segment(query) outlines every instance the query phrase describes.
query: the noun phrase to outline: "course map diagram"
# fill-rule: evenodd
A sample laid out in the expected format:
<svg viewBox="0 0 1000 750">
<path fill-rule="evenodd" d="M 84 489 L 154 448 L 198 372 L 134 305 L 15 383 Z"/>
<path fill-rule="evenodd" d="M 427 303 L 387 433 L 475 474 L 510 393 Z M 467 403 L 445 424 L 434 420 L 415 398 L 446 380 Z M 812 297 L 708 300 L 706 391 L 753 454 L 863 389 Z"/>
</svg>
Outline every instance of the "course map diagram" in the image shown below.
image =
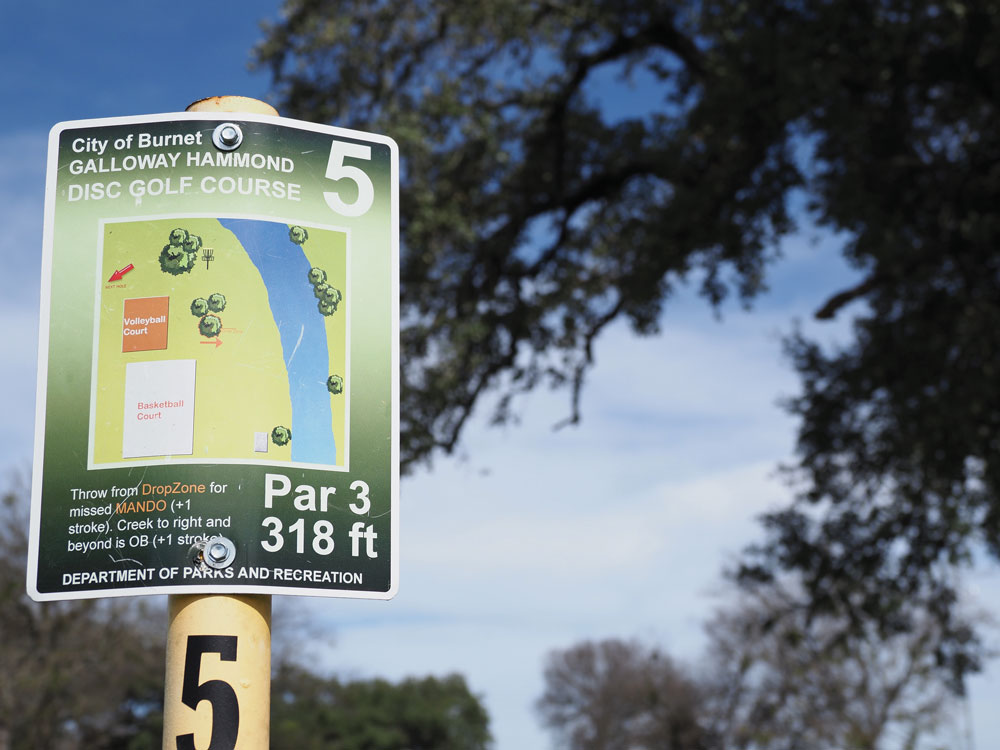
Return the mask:
<svg viewBox="0 0 1000 750">
<path fill-rule="evenodd" d="M 89 467 L 94 468 L 165 463 L 285 463 L 326 468 L 346 468 L 349 371 L 349 279 L 348 236 L 345 230 L 255 219 L 174 216 L 102 222 L 99 290 L 95 320 Z"/>
</svg>

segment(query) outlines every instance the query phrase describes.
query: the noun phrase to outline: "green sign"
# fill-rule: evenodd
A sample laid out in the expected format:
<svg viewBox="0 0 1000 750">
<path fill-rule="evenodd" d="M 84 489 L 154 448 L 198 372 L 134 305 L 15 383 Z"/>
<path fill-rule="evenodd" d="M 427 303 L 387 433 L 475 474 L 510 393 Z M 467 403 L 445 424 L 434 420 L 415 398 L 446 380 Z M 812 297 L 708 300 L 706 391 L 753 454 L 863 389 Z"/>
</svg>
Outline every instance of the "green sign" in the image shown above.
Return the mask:
<svg viewBox="0 0 1000 750">
<path fill-rule="evenodd" d="M 157 593 L 278 593 L 380 598 L 394 596 L 398 577 L 398 159 L 395 143 L 386 137 L 279 118 L 239 114 L 187 113 L 60 123 L 51 131 L 48 158 L 37 406 L 28 591 L 37 600 Z"/>
</svg>

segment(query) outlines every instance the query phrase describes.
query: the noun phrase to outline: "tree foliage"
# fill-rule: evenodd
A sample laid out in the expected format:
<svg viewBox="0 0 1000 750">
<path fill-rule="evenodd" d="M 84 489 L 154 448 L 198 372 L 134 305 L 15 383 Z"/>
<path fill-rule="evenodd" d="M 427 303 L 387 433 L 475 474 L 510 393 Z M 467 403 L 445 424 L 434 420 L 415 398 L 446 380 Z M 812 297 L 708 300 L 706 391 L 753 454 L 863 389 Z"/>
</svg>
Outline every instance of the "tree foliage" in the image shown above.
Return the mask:
<svg viewBox="0 0 1000 750">
<path fill-rule="evenodd" d="M 497 419 L 507 418 L 512 395 L 546 382 L 571 387 L 573 421 L 595 339 L 612 320 L 627 319 L 640 334 L 656 331 L 665 299 L 678 284 L 694 275 L 713 304 L 732 291 L 749 301 L 762 287 L 779 240 L 803 217 L 835 233 L 864 280 L 816 302 L 817 318 L 829 320 L 848 306 L 856 317 L 852 341 L 828 350 L 796 334 L 787 347 L 804 386 L 788 407 L 799 419 L 798 464 L 792 467 L 802 493 L 796 505 L 767 519 L 770 538 L 744 568 L 747 579 L 767 578 L 783 568 L 800 571 L 819 611 L 843 603 L 894 628 L 905 626 L 907 600 L 926 603 L 943 623 L 941 656 L 959 676 L 977 664 L 976 643 L 952 616 L 955 593 L 947 572 L 981 540 L 1000 554 L 1000 391 L 994 385 L 1000 366 L 1000 218 L 1000 131 L 993 127 L 1000 98 L 1000 1 L 707 0 L 680 4 L 633 0 L 496 0 L 490 3 L 420 0 L 406 4 L 352 0 L 287 0 L 283 20 L 268 27 L 255 62 L 272 70 L 279 106 L 286 115 L 389 133 L 398 141 L 403 159 L 402 236 L 403 457 L 405 466 L 454 447 L 466 420 L 487 389 L 498 389 Z M 598 97 L 614 93 L 614 79 L 640 81 L 648 105 L 642 112 L 622 111 Z M 792 212 L 796 196 L 807 208 Z"/>
<path fill-rule="evenodd" d="M 3 489 L 0 501 L 0 675 L 0 740 L 6 731 L 7 750 L 31 750 L 61 747 L 112 750 L 141 750 L 158 747 L 164 673 L 163 655 L 166 615 L 134 600 L 78 600 L 40 604 L 30 601 L 25 591 L 27 548 L 27 490 L 16 485 Z M 145 743 L 151 734 L 157 744 Z"/>
<path fill-rule="evenodd" d="M 503 384 L 505 396 L 544 382 L 581 384 L 597 334 L 614 319 L 626 316 L 639 331 L 655 331 L 664 296 L 692 268 L 706 268 L 705 293 L 715 300 L 724 295 L 723 268 L 735 268 L 742 294 L 756 292 L 767 250 L 776 234 L 789 225 L 783 190 L 795 181 L 780 117 L 741 95 L 720 120 L 717 101 L 706 110 L 697 103 L 705 61 L 682 14 L 664 3 L 551 2 L 427 0 L 411 3 L 303 0 L 286 3 L 285 21 L 270 27 L 257 52 L 257 63 L 273 69 L 283 115 L 390 133 L 397 140 L 404 162 L 401 194 L 403 367 L 402 450 L 405 465 L 453 447 L 478 398 L 490 387 Z M 649 116 L 619 118 L 590 97 L 587 78 L 607 66 L 638 71 L 656 80 L 659 104 Z M 497 416 L 504 418 L 509 401 L 502 399 Z M 726 88 L 738 82 L 720 75 Z"/>
<path fill-rule="evenodd" d="M 885 636 L 877 622 L 851 623 L 846 611 L 814 616 L 800 593 L 776 586 L 765 586 L 748 595 L 744 593 L 714 617 L 707 628 L 709 643 L 701 670 L 703 690 L 707 698 L 703 710 L 717 747 L 733 750 L 796 750 L 800 748 L 840 748 L 862 750 L 913 750 L 935 746 L 935 732 L 958 713 L 950 669 L 940 663 L 935 652 L 941 639 L 937 619 L 916 608 L 908 610 L 914 626 Z"/>
<path fill-rule="evenodd" d="M 702 698 L 700 686 L 666 655 L 635 642 L 613 639 L 597 642 L 588 641 L 549 655 L 544 671 L 545 691 L 535 704 L 543 723 L 556 734 L 561 746 L 571 750 L 704 750 L 714 746 L 701 722 L 700 702 Z"/>
<path fill-rule="evenodd" d="M 844 252 L 867 275 L 861 284 L 833 296 L 816 314 L 823 319 L 854 299 L 866 300 L 854 322 L 854 340 L 829 352 L 797 335 L 789 341 L 789 351 L 803 382 L 802 394 L 788 404 L 800 421 L 796 477 L 804 491 L 798 506 L 768 517 L 773 543 L 759 550 L 758 565 L 750 574 L 791 566 L 804 572 L 815 603 L 829 609 L 838 600 L 897 624 L 910 601 L 923 601 L 943 623 L 940 658 L 951 663 L 957 677 L 977 665 L 977 648 L 966 625 L 952 617 L 955 593 L 950 567 L 969 559 L 973 542 L 985 541 L 995 554 L 1000 548 L 1000 468 L 996 448 L 1000 435 L 1000 397 L 992 375 L 1000 363 L 1000 257 L 997 252 L 998 216 L 991 202 L 1000 190 L 1000 138 L 991 124 L 998 104 L 1000 7 L 997 3 L 892 2 L 815 8 L 813 23 L 803 29 L 825 40 L 812 54 L 822 73 L 803 127 L 816 137 L 815 167 L 810 185 L 819 221 L 850 233 Z"/>
<path fill-rule="evenodd" d="M 323 678 L 301 667 L 286 663 L 279 667 L 272 682 L 272 746 L 302 750 L 396 750 L 401 747 L 416 750 L 484 750 L 491 745 L 487 714 L 477 697 L 472 694 L 461 676 L 410 678 L 396 684 L 380 679 L 343 682 L 335 678 Z"/>
<path fill-rule="evenodd" d="M 862 638 L 845 613 L 813 617 L 800 592 L 770 584 L 750 593 L 740 593 L 708 623 L 705 655 L 695 664 L 681 665 L 659 650 L 634 641 L 610 640 L 583 643 L 549 654 L 544 671 L 545 690 L 536 705 L 543 723 L 566 750 L 717 750 L 798 750 L 802 748 L 836 748 L 846 750 L 913 750 L 939 747 L 939 730 L 955 718 L 958 706 L 950 687 L 951 674 L 935 658 L 938 623 L 925 612 L 911 612 L 920 626 L 885 638 L 875 622 L 866 622 Z"/>
</svg>

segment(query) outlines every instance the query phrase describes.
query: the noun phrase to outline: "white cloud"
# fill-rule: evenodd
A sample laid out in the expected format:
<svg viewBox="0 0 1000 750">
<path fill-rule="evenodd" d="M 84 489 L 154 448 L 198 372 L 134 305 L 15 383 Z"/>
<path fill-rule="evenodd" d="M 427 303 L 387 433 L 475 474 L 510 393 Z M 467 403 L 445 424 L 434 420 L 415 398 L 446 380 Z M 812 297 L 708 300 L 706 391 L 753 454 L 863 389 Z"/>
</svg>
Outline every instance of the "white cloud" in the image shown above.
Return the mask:
<svg viewBox="0 0 1000 750">
<path fill-rule="evenodd" d="M 508 480 L 474 477 L 444 486 L 436 482 L 429 493 L 435 500 L 407 522 L 407 562 L 420 565 L 452 565 L 457 558 L 464 562 L 459 576 L 479 575 L 480 568 L 496 569 L 500 560 L 503 571 L 542 570 L 546 576 L 572 578 L 600 573 L 613 575 L 670 557 L 672 550 L 692 545 L 707 546 L 698 534 L 708 532 L 731 543 L 736 535 L 724 533 L 733 524 L 744 537 L 753 517 L 784 497 L 784 490 L 771 477 L 773 466 L 763 463 L 737 467 L 713 476 L 678 482 L 666 480 L 648 487 L 619 488 L 599 479 L 588 487 L 586 477 L 571 476 L 574 466 L 548 461 L 546 479 L 534 485 L 523 501 L 512 499 Z M 562 481 L 561 497 L 546 499 L 537 484 L 558 485 Z M 406 495 L 423 494 L 419 488 L 406 487 Z"/>
</svg>

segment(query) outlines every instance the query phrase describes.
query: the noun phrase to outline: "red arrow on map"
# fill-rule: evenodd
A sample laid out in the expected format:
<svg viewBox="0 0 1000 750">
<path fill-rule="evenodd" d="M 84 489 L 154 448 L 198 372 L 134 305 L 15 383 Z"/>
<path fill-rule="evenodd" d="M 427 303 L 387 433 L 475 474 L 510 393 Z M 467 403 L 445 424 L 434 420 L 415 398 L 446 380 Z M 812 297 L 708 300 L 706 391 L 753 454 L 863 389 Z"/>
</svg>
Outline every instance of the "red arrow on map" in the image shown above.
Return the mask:
<svg viewBox="0 0 1000 750">
<path fill-rule="evenodd" d="M 204 344 L 214 344 L 216 348 L 217 348 L 222 345 L 223 341 L 217 338 L 211 341 L 202 341 L 199 343 Z"/>
<path fill-rule="evenodd" d="M 118 281 L 122 279 L 124 275 L 134 269 L 134 265 L 130 263 L 129 265 L 120 270 L 116 270 L 112 275 L 108 281 L 108 283 Z"/>
</svg>

